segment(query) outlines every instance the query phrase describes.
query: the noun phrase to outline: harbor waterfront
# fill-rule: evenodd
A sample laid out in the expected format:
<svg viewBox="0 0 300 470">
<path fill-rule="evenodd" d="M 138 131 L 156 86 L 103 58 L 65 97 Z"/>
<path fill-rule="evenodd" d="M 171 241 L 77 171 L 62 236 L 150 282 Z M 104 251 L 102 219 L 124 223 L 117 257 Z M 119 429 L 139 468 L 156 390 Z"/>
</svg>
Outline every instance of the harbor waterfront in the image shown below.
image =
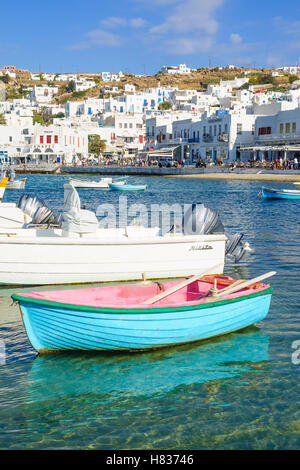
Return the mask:
<svg viewBox="0 0 300 470">
<path fill-rule="evenodd" d="M 237 265 L 226 263 L 225 274 L 237 279 L 251 279 L 263 272 L 274 270 L 278 273 L 272 279 L 273 295 L 269 315 L 255 326 L 213 340 L 136 354 L 124 353 L 66 353 L 38 357 L 28 340 L 17 305 L 12 305 L 10 296 L 14 293 L 57 289 L 57 287 L 0 287 L 0 449 L 13 449 L 289 449 L 299 447 L 300 343 L 299 294 L 298 290 L 300 265 L 299 247 L 299 200 L 262 200 L 258 195 L 263 184 L 259 181 L 200 179 L 196 177 L 181 178 L 131 175 L 129 183 L 148 186 L 147 191 L 128 193 L 128 202 L 146 204 L 178 204 L 200 203 L 219 212 L 227 230 L 244 233 L 253 250 L 250 256 Z M 70 175 L 43 175 L 27 174 L 26 193 L 39 196 L 55 211 L 63 205 L 63 185 L 69 181 Z M 95 211 L 100 203 L 118 204 L 119 195 L 116 191 L 79 190 L 81 201 L 87 209 Z M 5 191 L 3 202 L 15 202 L 24 191 Z M 95 180 L 95 173 L 77 177 L 91 181 Z M 273 182 L 274 187 L 282 188 L 282 183 Z"/>
</svg>

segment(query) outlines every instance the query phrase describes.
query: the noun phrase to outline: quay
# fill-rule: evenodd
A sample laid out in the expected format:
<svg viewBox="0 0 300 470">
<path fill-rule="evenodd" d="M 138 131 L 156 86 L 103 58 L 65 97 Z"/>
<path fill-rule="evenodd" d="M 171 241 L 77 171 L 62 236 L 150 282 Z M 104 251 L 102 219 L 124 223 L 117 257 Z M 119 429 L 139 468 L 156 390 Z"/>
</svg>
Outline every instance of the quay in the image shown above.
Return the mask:
<svg viewBox="0 0 300 470">
<path fill-rule="evenodd" d="M 246 169 L 238 169 L 231 171 L 220 167 L 198 168 L 193 167 L 175 168 L 143 167 L 120 167 L 112 166 L 72 167 L 60 167 L 60 174 L 68 174 L 87 175 L 94 174 L 109 175 L 157 176 L 185 178 L 236 180 L 269 181 L 282 181 L 291 182 L 295 181 L 300 182 L 300 171 L 294 170 L 273 170 L 252 168 Z"/>
<path fill-rule="evenodd" d="M 300 182 L 300 171 L 287 169 L 283 170 L 275 169 L 277 170 L 255 168 L 235 169 L 231 171 L 225 168 L 214 166 L 203 168 L 187 167 L 179 168 L 143 167 L 135 166 L 69 166 L 53 165 L 14 165 L 14 170 L 16 174 L 57 174 L 66 175 L 70 174 L 83 175 L 99 175 L 142 176 L 159 176 L 181 178 L 213 179 L 222 180 L 236 180 Z M 8 166 L 0 166 L 0 171 L 6 169 Z"/>
</svg>

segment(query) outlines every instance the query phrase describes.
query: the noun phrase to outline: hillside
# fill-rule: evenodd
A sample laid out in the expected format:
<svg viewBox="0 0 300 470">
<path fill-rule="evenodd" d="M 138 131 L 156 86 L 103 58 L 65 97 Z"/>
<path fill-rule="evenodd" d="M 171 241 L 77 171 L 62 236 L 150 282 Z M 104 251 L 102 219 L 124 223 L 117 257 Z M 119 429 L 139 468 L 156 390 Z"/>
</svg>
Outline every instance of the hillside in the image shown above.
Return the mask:
<svg viewBox="0 0 300 470">
<path fill-rule="evenodd" d="M 67 82 L 34 81 L 30 79 L 30 74 L 20 74 L 14 79 L 10 79 L 7 83 L 3 83 L 0 76 L 0 83 L 5 85 L 7 99 L 10 100 L 26 96 L 26 90 L 35 85 L 50 85 L 59 87 L 59 94 L 55 98 L 53 103 L 64 103 L 69 100 L 74 101 L 79 101 L 89 98 L 98 98 L 103 96 L 100 92 L 100 88 L 113 86 L 119 88 L 120 94 L 124 94 L 122 88 L 125 84 L 131 84 L 135 86 L 137 92 L 142 91 L 148 88 L 160 86 L 167 86 L 176 87 L 180 89 L 188 89 L 205 90 L 208 84 L 216 84 L 223 80 L 231 80 L 237 77 L 242 77 L 246 76 L 250 79 L 249 83 L 255 85 L 264 84 L 269 84 L 268 88 L 277 91 L 284 91 L 293 81 L 298 79 L 299 77 L 286 73 L 283 73 L 279 76 L 274 77 L 270 74 L 274 71 L 270 69 L 251 69 L 239 68 L 232 70 L 220 70 L 217 68 L 202 68 L 193 72 L 189 75 L 179 75 L 159 74 L 152 76 L 139 76 L 127 74 L 118 82 L 102 82 L 100 74 L 84 73 L 78 74 L 78 77 L 86 77 L 93 78 L 96 82 L 96 87 L 90 89 L 84 92 L 79 92 L 71 93 L 66 91 Z"/>
</svg>

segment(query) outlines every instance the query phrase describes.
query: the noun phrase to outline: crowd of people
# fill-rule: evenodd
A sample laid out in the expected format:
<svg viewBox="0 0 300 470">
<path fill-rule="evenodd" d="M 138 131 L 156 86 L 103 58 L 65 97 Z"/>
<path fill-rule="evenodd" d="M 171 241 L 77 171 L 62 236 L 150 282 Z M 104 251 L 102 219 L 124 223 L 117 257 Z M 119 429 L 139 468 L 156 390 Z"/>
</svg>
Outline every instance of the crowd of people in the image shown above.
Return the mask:
<svg viewBox="0 0 300 470">
<path fill-rule="evenodd" d="M 275 169 L 291 169 L 298 170 L 299 168 L 299 162 L 297 157 L 296 156 L 292 159 L 287 158 L 289 157 L 281 157 L 278 159 L 274 159 L 272 162 L 272 168 Z"/>
<path fill-rule="evenodd" d="M 252 168 L 256 167 L 273 169 L 292 170 L 299 170 L 299 160 L 297 156 L 290 158 L 284 156 L 270 161 L 248 160 L 248 162 L 233 161 L 229 162 L 224 162 L 220 159 L 218 159 L 213 163 L 206 163 L 201 157 L 194 164 L 196 168 L 204 168 L 208 165 L 224 166 L 229 168 L 232 172 L 236 168 Z M 171 166 L 175 168 L 182 168 L 186 165 L 186 161 L 184 159 L 179 161 L 173 160 L 171 165 L 161 164 L 160 159 L 147 159 L 135 156 L 125 158 L 117 157 L 97 159 L 93 158 L 82 161 L 73 162 L 73 166 L 81 166 L 85 167 L 98 166 L 111 166 L 124 167 L 128 166 L 133 167 L 152 167 Z"/>
</svg>

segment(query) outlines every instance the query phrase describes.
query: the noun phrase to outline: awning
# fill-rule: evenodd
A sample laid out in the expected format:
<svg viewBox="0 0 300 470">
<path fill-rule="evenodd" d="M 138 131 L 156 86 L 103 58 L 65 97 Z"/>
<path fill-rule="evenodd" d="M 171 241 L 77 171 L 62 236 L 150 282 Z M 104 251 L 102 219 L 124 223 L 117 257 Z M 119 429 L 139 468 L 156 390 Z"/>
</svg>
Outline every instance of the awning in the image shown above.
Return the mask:
<svg viewBox="0 0 300 470">
<path fill-rule="evenodd" d="M 176 145 L 176 146 L 163 147 L 161 148 L 149 151 L 144 151 L 140 153 L 147 155 L 149 157 L 153 157 L 151 156 L 158 157 L 173 157 L 174 155 L 174 151 L 180 147 L 180 145 Z"/>
<path fill-rule="evenodd" d="M 255 146 L 257 145 L 250 146 L 240 147 L 239 151 L 300 151 L 300 144 L 296 144 L 298 145 L 264 145 L 266 146 L 260 145 Z"/>
<path fill-rule="evenodd" d="M 108 153 L 112 154 L 113 153 L 122 153 L 122 149 L 106 144 L 106 145 L 105 149 L 103 153 L 105 154 Z"/>
</svg>

